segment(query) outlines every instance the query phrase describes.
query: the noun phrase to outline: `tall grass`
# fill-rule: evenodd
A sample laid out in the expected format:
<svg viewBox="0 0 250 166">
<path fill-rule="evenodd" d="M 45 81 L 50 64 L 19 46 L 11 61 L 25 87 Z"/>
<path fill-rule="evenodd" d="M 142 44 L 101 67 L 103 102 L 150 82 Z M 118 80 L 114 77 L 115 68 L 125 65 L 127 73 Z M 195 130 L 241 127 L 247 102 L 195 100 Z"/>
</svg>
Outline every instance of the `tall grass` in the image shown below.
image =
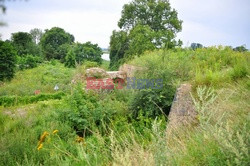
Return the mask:
<svg viewBox="0 0 250 166">
<path fill-rule="evenodd" d="M 190 50 L 161 51 L 149 52 L 128 63 L 143 67 L 145 73 L 137 73 L 137 77 L 144 78 L 165 77 L 170 87 L 175 87 L 184 82 L 190 82 L 194 85 L 192 94 L 199 120 L 199 125 L 175 128 L 171 135 L 166 130 L 167 124 L 166 117 L 161 114 L 154 118 L 145 116 L 141 112 L 151 111 L 152 108 L 159 111 L 162 105 L 154 106 L 148 100 L 144 102 L 145 107 L 139 111 L 136 117 L 132 116 L 133 111 L 130 104 L 137 94 L 135 90 L 116 90 L 112 92 L 92 95 L 82 91 L 77 94 L 68 94 L 68 99 L 41 101 L 36 103 L 19 106 L 0 107 L 0 165 L 102 165 L 188 165 L 237 165 L 242 166 L 250 164 L 249 149 L 250 138 L 249 131 L 249 112 L 250 108 L 249 101 L 249 52 L 243 53 L 235 52 L 227 48 L 213 48 Z M 80 66 L 75 70 L 65 68 L 59 63 L 44 65 L 34 69 L 19 72 L 14 80 L 0 87 L 1 95 L 17 94 L 22 95 L 31 95 L 34 91 L 29 88 L 25 89 L 25 85 L 49 92 L 54 91 L 42 84 L 42 78 L 46 79 L 46 84 L 52 85 L 59 81 L 65 91 L 70 90 L 71 86 L 67 87 L 72 77 L 80 80 L 85 71 L 85 66 Z M 83 113 L 95 114 L 95 116 L 89 116 L 90 121 L 98 117 L 98 123 L 91 124 L 91 134 L 85 137 L 79 137 L 66 115 L 71 114 L 76 121 L 80 119 L 76 111 L 69 103 L 70 99 L 72 103 L 79 101 L 79 110 L 88 110 Z M 108 116 L 106 122 L 97 114 L 110 112 L 113 116 Z M 154 94 L 155 98 L 151 96 L 152 100 L 156 98 L 162 102 L 166 102 L 164 96 Z M 42 142 L 41 137 L 45 131 L 49 133 Z M 15 116 L 19 111 L 27 112 L 22 116 Z M 39 76 L 34 80 L 28 80 L 35 75 Z M 98 113 L 94 108 L 98 106 Z M 38 148 L 41 142 L 43 146 Z M 8 112 L 13 113 L 8 116 Z M 55 130 L 59 131 L 53 134 Z"/>
<path fill-rule="evenodd" d="M 71 69 L 64 67 L 64 65 L 58 62 L 53 63 L 55 64 L 44 64 L 39 66 L 35 68 L 17 72 L 14 78 L 9 82 L 2 83 L 0 86 L 0 96 L 13 95 L 21 96 L 26 95 L 34 95 L 35 91 L 36 90 L 40 90 L 41 93 L 55 93 L 54 88 L 56 84 L 59 86 L 59 90 L 62 91 L 66 92 L 70 90 L 70 85 L 69 85 L 75 69 Z"/>
</svg>

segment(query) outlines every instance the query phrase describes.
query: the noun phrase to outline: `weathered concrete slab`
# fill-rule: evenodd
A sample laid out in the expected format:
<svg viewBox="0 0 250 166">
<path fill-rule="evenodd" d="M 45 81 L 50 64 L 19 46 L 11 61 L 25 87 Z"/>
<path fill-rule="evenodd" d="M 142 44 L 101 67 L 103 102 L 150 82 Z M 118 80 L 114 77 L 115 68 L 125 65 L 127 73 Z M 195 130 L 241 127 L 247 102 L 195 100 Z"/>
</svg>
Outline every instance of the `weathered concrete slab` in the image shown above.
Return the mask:
<svg viewBox="0 0 250 166">
<path fill-rule="evenodd" d="M 123 71 L 108 71 L 107 73 L 111 79 L 117 79 L 117 78 L 125 80 L 127 77 L 127 73 Z"/>
<path fill-rule="evenodd" d="M 183 84 L 177 89 L 176 94 L 170 111 L 169 118 L 168 116 L 169 122 L 167 127 L 167 131 L 168 133 L 172 131 L 172 130 L 184 125 L 186 126 L 189 125 L 193 125 L 197 123 L 197 113 L 196 113 L 194 104 L 192 100 L 191 93 L 192 86 L 189 84 Z"/>
<path fill-rule="evenodd" d="M 86 77 L 90 77 L 101 78 L 109 78 L 109 76 L 105 70 L 100 68 L 89 68 L 91 69 L 87 69 L 86 72 Z"/>
<path fill-rule="evenodd" d="M 127 64 L 122 65 L 119 69 L 119 71 L 122 71 L 126 73 L 127 75 L 127 77 L 133 77 L 136 71 L 140 71 L 145 69 L 141 67 L 140 67 Z"/>
</svg>

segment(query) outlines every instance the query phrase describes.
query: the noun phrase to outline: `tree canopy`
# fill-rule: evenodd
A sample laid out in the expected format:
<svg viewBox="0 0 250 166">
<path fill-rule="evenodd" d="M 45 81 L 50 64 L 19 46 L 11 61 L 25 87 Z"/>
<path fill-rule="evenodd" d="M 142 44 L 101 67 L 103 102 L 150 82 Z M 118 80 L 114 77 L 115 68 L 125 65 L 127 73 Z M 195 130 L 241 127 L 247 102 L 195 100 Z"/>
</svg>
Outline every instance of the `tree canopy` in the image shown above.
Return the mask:
<svg viewBox="0 0 250 166">
<path fill-rule="evenodd" d="M 41 38 L 43 34 L 43 31 L 41 29 L 35 28 L 33 29 L 31 29 L 30 32 L 31 35 L 34 43 L 37 44 L 39 43 Z"/>
<path fill-rule="evenodd" d="M 111 37 L 110 46 L 110 57 L 111 61 L 110 65 L 111 69 L 116 63 L 120 62 L 120 58 L 130 58 L 136 55 L 140 55 L 147 50 L 152 50 L 158 48 L 173 48 L 182 44 L 181 40 L 177 41 L 175 40 L 176 34 L 182 30 L 182 21 L 178 19 L 178 14 L 176 10 L 171 8 L 170 4 L 168 0 L 134 0 L 128 4 L 124 5 L 118 25 L 121 30 L 119 31 L 114 31 Z M 123 38 L 119 40 L 119 37 Z"/>
<path fill-rule="evenodd" d="M 60 53 L 60 46 L 62 46 L 64 44 L 72 44 L 74 41 L 74 36 L 64 31 L 66 30 L 63 29 L 58 27 L 54 27 L 49 30 L 45 30 L 45 32 L 43 36 L 42 37 L 40 42 L 45 56 L 48 60 L 53 59 L 58 59 L 60 60 L 65 58 L 66 57 L 62 57 Z"/>
<path fill-rule="evenodd" d="M 41 54 L 41 50 L 36 45 L 33 41 L 32 36 L 30 33 L 24 32 L 19 32 L 15 33 L 12 33 L 11 42 L 17 51 L 18 56 L 25 56 L 29 54 L 36 56 L 39 56 Z"/>
<path fill-rule="evenodd" d="M 82 44 L 80 43 L 76 43 L 74 47 L 74 51 L 76 55 L 76 62 L 80 64 L 81 63 L 84 61 L 91 61 L 96 62 L 100 64 L 102 63 L 102 59 L 101 57 L 102 53 L 102 49 L 96 44 L 92 44 L 91 42 L 87 42 Z"/>
<path fill-rule="evenodd" d="M 155 35 L 155 42 L 156 46 L 162 46 L 162 44 L 166 44 L 169 46 L 167 47 L 172 47 L 178 44 L 174 39 L 176 35 L 176 33 L 181 31 L 182 29 L 182 21 L 178 19 L 177 15 L 178 15 L 177 11 L 174 9 L 172 9 L 168 0 L 133 0 L 130 4 L 125 4 L 123 8 L 121 17 L 118 23 L 119 28 L 123 29 L 124 30 L 130 30 L 132 29 L 139 24 L 148 26 L 153 30 L 151 31 L 157 32 L 157 35 Z"/>
</svg>

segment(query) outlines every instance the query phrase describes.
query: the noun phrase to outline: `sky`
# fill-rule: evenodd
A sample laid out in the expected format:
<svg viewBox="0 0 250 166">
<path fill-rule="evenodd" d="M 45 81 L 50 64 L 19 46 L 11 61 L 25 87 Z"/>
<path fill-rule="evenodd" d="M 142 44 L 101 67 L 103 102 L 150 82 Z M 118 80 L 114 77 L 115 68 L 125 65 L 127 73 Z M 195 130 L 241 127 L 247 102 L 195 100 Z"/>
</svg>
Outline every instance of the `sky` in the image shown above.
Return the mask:
<svg viewBox="0 0 250 166">
<path fill-rule="evenodd" d="M 26 0 L 6 0 L 5 4 L 7 8 L 6 14 L 1 16 L 0 20 L 5 22 L 9 25 L 0 28 L 0 32 L 3 40 L 10 39 L 12 33 L 21 31 L 28 32 L 33 28 L 48 29 L 56 26 L 64 29 L 75 36 L 76 41 L 83 43 L 89 41 L 96 43 L 103 48 L 108 48 L 111 34 L 114 29 L 118 30 L 117 22 L 120 18 L 123 5 L 132 1 L 130 0 Z M 182 40 L 184 47 L 190 46 L 191 43 L 200 43 L 205 46 L 224 45 L 229 45 L 235 47 L 245 44 L 248 49 L 250 48 L 250 0 L 170 0 L 171 6 L 177 10 L 179 19 L 183 20 L 183 25 L 182 32 L 177 34 L 177 38 Z"/>
</svg>

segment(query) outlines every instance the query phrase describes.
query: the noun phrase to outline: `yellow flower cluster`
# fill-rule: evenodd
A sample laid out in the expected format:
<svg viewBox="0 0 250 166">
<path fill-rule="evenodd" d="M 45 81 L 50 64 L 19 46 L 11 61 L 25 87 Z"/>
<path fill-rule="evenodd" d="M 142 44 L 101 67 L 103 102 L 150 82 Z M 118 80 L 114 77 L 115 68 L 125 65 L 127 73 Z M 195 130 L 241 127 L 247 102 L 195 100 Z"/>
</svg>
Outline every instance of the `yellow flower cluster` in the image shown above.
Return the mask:
<svg viewBox="0 0 250 166">
<path fill-rule="evenodd" d="M 49 134 L 46 130 L 41 136 L 39 141 L 38 144 L 37 149 L 38 151 L 42 149 L 43 145 L 43 141 L 44 142 L 46 138 Z M 58 130 L 55 130 L 51 133 L 54 134 L 55 134 L 59 132 Z"/>
<path fill-rule="evenodd" d="M 79 143 L 84 142 L 84 138 L 83 137 L 79 137 L 79 135 L 76 139 L 76 143 L 77 142 Z"/>
</svg>

